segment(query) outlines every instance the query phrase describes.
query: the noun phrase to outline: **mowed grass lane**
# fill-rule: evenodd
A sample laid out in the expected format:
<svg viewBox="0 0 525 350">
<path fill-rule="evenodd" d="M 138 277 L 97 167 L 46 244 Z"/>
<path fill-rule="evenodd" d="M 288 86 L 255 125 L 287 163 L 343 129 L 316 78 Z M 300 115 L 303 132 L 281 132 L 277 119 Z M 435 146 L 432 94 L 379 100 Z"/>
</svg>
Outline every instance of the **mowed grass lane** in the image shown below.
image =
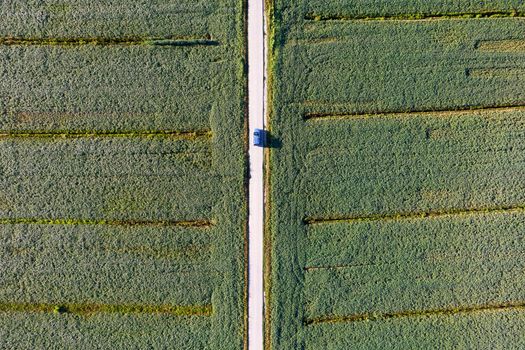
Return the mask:
<svg viewBox="0 0 525 350">
<path fill-rule="evenodd" d="M 245 339 L 245 207 L 244 72 L 243 3 L 239 1 L 157 1 L 70 1 L 56 2 L 11 1 L 0 5 L 0 65 L 2 72 L 0 115 L 0 257 L 0 347 L 21 349 L 112 348 L 242 349 Z"/>
<path fill-rule="evenodd" d="M 275 142 L 270 157 L 269 279 L 268 344 L 271 349 L 419 349 L 494 348 L 519 349 L 525 345 L 525 291 L 521 286 L 523 279 L 523 222 L 525 215 L 523 137 L 525 130 L 525 69 L 525 7 L 518 1 L 475 2 L 401 1 L 317 1 L 275 2 L 273 30 L 271 132 Z"/>
</svg>

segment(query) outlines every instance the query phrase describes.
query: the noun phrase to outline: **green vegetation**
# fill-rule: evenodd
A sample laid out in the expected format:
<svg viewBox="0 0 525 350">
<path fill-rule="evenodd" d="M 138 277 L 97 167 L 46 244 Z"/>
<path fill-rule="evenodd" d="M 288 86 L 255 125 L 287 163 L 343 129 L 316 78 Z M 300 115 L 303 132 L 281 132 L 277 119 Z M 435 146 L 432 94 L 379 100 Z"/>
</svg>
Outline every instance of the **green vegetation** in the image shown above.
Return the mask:
<svg viewBox="0 0 525 350">
<path fill-rule="evenodd" d="M 520 349 L 525 347 L 525 293 L 523 289 L 525 193 L 525 100 L 523 16 L 525 6 L 522 1 L 313 0 L 293 1 L 276 0 L 272 5 L 271 80 L 270 130 L 281 146 L 269 150 L 269 197 L 267 295 L 269 303 L 267 345 L 269 350 L 316 349 Z"/>
<path fill-rule="evenodd" d="M 245 230 L 246 226 L 245 169 L 245 73 L 244 2 L 236 0 L 202 1 L 154 1 L 88 0 L 39 1 L 14 0 L 0 4 L 0 64 L 2 71 L 0 125 L 0 348 L 18 349 L 242 349 L 245 342 Z"/>
</svg>

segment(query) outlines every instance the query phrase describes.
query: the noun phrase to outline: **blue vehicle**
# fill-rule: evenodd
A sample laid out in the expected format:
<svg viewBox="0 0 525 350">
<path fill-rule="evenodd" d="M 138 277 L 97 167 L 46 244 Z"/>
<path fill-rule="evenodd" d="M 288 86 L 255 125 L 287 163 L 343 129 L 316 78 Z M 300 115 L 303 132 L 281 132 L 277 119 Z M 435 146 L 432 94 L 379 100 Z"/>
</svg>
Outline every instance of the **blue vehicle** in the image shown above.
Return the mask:
<svg viewBox="0 0 525 350">
<path fill-rule="evenodd" d="M 261 129 L 255 129 L 254 134 L 254 145 L 260 147 L 266 147 L 267 141 L 267 134 L 265 130 Z"/>
</svg>

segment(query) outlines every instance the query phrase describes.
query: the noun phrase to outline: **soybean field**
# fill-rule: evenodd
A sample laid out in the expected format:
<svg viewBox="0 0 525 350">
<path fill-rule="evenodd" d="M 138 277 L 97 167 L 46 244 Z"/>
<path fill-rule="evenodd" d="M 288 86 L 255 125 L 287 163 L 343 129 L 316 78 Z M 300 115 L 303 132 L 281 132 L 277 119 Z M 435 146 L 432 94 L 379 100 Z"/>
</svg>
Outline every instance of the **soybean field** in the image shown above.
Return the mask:
<svg viewBox="0 0 525 350">
<path fill-rule="evenodd" d="M 296 349 L 525 349 L 525 259 L 525 5 L 523 1 L 415 0 L 277 0 L 270 3 L 270 120 L 271 144 L 268 156 L 267 287 L 267 349 Z"/>
<path fill-rule="evenodd" d="M 106 0 L 13 0 L 0 3 L 0 67 L 3 77 L 0 86 L 0 349 L 242 349 L 245 342 L 245 286 L 246 174 L 244 2 L 231 0 L 128 1 Z"/>
</svg>

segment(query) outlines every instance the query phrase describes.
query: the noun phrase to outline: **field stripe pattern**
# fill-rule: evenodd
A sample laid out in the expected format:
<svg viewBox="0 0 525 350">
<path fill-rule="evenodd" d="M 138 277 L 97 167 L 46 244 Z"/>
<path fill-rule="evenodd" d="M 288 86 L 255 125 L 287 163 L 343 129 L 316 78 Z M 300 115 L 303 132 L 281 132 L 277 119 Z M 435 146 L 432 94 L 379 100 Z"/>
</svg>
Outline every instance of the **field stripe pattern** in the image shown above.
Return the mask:
<svg viewBox="0 0 525 350">
<path fill-rule="evenodd" d="M 522 348 L 525 344 L 525 318 L 523 280 L 523 232 L 525 180 L 525 121 L 524 4 L 519 1 L 478 2 L 462 0 L 450 2 L 414 0 L 386 1 L 359 0 L 348 1 L 275 1 L 269 15 L 273 21 L 272 33 L 270 130 L 273 142 L 269 154 L 269 220 L 267 226 L 271 268 L 268 275 L 267 349 L 393 349 Z"/>
<path fill-rule="evenodd" d="M 53 2 L 16 0 L 0 4 L 0 64 L 2 71 L 0 114 L 0 317 L 0 348 L 32 349 L 100 347 L 118 349 L 243 349 L 246 341 L 245 322 L 245 238 L 246 218 L 245 161 L 246 155 L 244 1 L 159 0 L 154 2 L 70 0 Z"/>
</svg>

